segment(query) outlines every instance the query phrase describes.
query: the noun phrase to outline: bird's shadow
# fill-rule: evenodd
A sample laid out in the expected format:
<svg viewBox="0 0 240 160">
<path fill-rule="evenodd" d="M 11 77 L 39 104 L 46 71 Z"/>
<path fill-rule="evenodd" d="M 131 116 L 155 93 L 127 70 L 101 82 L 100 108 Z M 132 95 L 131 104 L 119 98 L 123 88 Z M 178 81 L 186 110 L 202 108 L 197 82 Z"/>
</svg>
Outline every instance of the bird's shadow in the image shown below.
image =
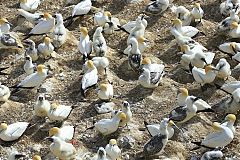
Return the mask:
<svg viewBox="0 0 240 160">
<path fill-rule="evenodd" d="M 128 101 L 136 103 L 137 102 L 141 101 L 147 97 L 148 96 L 152 95 L 152 94 L 154 90 L 155 89 L 145 88 L 140 85 L 137 85 L 136 87 L 131 90 L 126 94 L 127 100 Z"/>
</svg>

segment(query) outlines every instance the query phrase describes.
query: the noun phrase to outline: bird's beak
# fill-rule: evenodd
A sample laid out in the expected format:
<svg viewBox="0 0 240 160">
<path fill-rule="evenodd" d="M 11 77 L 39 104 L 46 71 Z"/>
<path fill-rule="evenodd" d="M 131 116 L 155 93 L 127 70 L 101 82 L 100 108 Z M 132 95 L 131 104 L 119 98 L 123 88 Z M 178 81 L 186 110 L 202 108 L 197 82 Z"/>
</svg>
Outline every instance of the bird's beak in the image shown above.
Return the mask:
<svg viewBox="0 0 240 160">
<path fill-rule="evenodd" d="M 145 44 L 146 43 L 151 42 L 147 39 L 144 39 Z"/>
</svg>

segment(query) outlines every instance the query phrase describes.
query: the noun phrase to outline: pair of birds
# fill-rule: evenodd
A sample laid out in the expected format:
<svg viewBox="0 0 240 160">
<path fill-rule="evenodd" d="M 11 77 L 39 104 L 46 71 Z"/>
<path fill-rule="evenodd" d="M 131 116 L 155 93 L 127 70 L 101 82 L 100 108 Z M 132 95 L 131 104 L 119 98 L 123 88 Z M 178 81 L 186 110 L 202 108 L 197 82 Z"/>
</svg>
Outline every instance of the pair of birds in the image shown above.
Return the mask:
<svg viewBox="0 0 240 160">
<path fill-rule="evenodd" d="M 52 40 L 48 37 L 44 37 L 44 38 L 43 42 L 39 44 L 37 48 L 35 46 L 35 42 L 29 39 L 25 40 L 24 43 L 29 47 L 26 50 L 25 54 L 30 56 L 33 62 L 37 61 L 39 57 L 44 57 L 42 58 L 46 59 L 50 57 L 55 57 L 54 54 L 55 53 L 53 44 L 51 42 Z"/>
<path fill-rule="evenodd" d="M 36 116 L 46 118 L 44 117 L 48 117 L 50 121 L 61 121 L 59 122 L 66 120 L 68 118 L 72 111 L 76 106 L 71 106 L 60 104 L 59 104 L 55 102 L 51 104 L 50 103 L 47 99 L 46 99 L 44 94 L 40 94 L 38 97 L 36 102 L 34 106 L 34 112 Z"/>
<path fill-rule="evenodd" d="M 186 7 L 182 6 L 177 6 L 173 5 L 171 8 L 171 11 L 176 14 L 176 18 L 180 19 L 182 21 L 182 25 L 184 26 L 188 26 L 192 24 L 191 23 L 195 22 L 199 22 L 199 24 L 202 20 L 204 13 L 203 9 L 201 7 L 200 3 L 194 3 L 194 6 L 192 10 L 190 12 Z"/>
</svg>

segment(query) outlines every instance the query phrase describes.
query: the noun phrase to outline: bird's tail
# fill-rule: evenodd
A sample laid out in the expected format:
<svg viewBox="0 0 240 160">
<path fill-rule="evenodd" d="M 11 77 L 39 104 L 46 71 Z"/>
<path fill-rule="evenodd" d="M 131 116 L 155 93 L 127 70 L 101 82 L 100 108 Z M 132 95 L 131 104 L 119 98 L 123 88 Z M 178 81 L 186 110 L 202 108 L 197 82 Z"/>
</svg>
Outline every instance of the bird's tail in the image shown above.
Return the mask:
<svg viewBox="0 0 240 160">
<path fill-rule="evenodd" d="M 221 88 L 223 86 L 221 86 L 216 83 L 214 83 L 214 84 L 216 88 L 221 90 L 226 93 L 231 95 L 232 94 L 227 91 Z"/>
</svg>

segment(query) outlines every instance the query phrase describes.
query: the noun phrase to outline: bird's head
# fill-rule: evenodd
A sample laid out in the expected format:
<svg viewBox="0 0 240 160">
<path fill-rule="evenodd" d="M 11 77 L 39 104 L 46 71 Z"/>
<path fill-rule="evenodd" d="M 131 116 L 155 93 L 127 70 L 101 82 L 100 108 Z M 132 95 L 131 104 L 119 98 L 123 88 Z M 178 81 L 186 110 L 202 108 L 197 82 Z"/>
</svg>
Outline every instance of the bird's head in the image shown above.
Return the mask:
<svg viewBox="0 0 240 160">
<path fill-rule="evenodd" d="M 107 90 L 107 84 L 102 83 L 101 85 L 100 83 L 100 90 L 105 91 Z"/>
<path fill-rule="evenodd" d="M 41 156 L 37 155 L 34 155 L 32 159 L 33 160 L 41 160 Z"/>
<path fill-rule="evenodd" d="M 231 48 L 235 50 L 236 48 L 236 42 L 231 42 L 230 45 Z"/>
<path fill-rule="evenodd" d="M 185 52 L 189 50 L 189 46 L 187 45 L 181 45 L 180 48 L 181 48 L 181 52 Z"/>
<path fill-rule="evenodd" d="M 111 12 L 107 11 L 105 11 L 104 14 L 105 16 L 110 17 L 112 16 Z"/>
<path fill-rule="evenodd" d="M 230 27 L 233 29 L 238 28 L 238 23 L 236 22 L 232 22 Z"/>
<path fill-rule="evenodd" d="M 196 3 L 193 5 L 197 8 L 200 8 L 200 3 Z"/>
<path fill-rule="evenodd" d="M 44 39 L 44 43 L 48 45 L 51 43 L 51 39 L 50 38 L 46 36 Z"/>
<path fill-rule="evenodd" d="M 89 69 L 93 69 L 94 68 L 94 64 L 92 60 L 88 60 L 87 62 L 87 66 Z"/>
<path fill-rule="evenodd" d="M 181 25 L 182 23 L 183 22 L 179 19 L 173 19 L 172 22 L 174 25 Z"/>
<path fill-rule="evenodd" d="M 1 18 L 0 21 L 0 25 L 2 25 L 6 23 L 9 23 L 7 19 L 5 18 Z"/>
<path fill-rule="evenodd" d="M 46 12 L 43 14 L 43 16 L 44 18 L 48 20 L 48 19 L 52 18 L 52 15 Z"/>
<path fill-rule="evenodd" d="M 39 73 L 43 73 L 44 69 L 46 68 L 45 65 L 40 64 L 40 65 L 37 66 L 37 72 Z"/>
<path fill-rule="evenodd" d="M 218 71 L 216 68 L 211 65 L 207 65 L 205 68 L 205 73 L 208 73 L 210 71 Z"/>
<path fill-rule="evenodd" d="M 20 0 L 20 3 L 25 3 L 23 4 L 27 3 L 27 0 Z"/>
<path fill-rule="evenodd" d="M 84 36 L 85 38 L 88 34 L 88 32 L 87 27 L 80 27 L 80 31 Z"/>
<path fill-rule="evenodd" d="M 145 57 L 142 61 L 143 66 L 144 65 L 149 64 L 151 64 L 151 59 L 149 57 Z"/>
<path fill-rule="evenodd" d="M 147 39 L 142 36 L 139 36 L 137 40 L 139 44 L 143 44 L 145 42 L 149 42 Z"/>
<path fill-rule="evenodd" d="M 183 94 L 184 96 L 188 96 L 188 90 L 185 88 L 179 88 L 179 92 Z"/>
<path fill-rule="evenodd" d="M 7 123 L 3 122 L 0 124 L 0 132 L 1 132 L 7 129 L 8 126 Z"/>
<path fill-rule="evenodd" d="M 59 104 L 55 102 L 51 104 L 51 108 L 52 110 L 56 110 L 59 106 Z"/>
<path fill-rule="evenodd" d="M 212 127 L 214 130 L 218 131 L 222 130 L 222 128 L 220 124 L 220 123 L 217 122 L 213 122 Z"/>
<path fill-rule="evenodd" d="M 237 121 L 236 120 L 236 116 L 233 114 L 228 114 L 225 118 L 225 120 L 233 122 Z"/>
<path fill-rule="evenodd" d="M 175 123 L 171 120 L 169 120 L 168 125 L 171 126 L 175 125 Z"/>
<path fill-rule="evenodd" d="M 51 137 L 59 133 L 60 131 L 61 130 L 57 127 L 54 127 L 50 129 L 49 132 L 49 137 Z"/>
<path fill-rule="evenodd" d="M 111 139 L 109 142 L 109 144 L 113 146 L 116 145 L 117 145 L 117 143 L 116 139 Z"/>
<path fill-rule="evenodd" d="M 119 113 L 117 115 L 119 119 L 124 120 L 127 118 L 125 113 L 121 112 L 117 112 Z"/>
</svg>

